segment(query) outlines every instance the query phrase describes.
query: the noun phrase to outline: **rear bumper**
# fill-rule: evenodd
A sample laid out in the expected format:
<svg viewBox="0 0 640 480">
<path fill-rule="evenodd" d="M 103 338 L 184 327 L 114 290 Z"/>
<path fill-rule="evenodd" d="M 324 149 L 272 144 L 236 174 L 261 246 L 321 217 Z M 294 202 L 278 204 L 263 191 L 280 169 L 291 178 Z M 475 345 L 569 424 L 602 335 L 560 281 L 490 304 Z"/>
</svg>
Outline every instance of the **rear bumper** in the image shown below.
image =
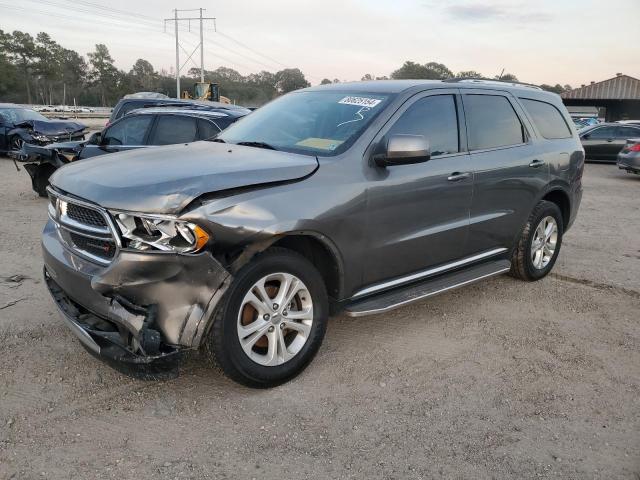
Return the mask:
<svg viewBox="0 0 640 480">
<path fill-rule="evenodd" d="M 45 278 L 49 290 L 67 325 L 90 352 L 108 360 L 133 364 L 155 364 L 179 355 L 182 350 L 199 347 L 208 328 L 212 312 L 231 280 L 229 273 L 208 253 L 190 256 L 164 253 L 139 253 L 121 250 L 108 266 L 97 265 L 75 254 L 61 241 L 54 222 L 48 221 L 42 237 Z"/>
<path fill-rule="evenodd" d="M 629 171 L 640 172 L 640 155 L 630 154 L 619 154 L 617 161 L 617 166 L 621 169 L 627 170 Z"/>
</svg>

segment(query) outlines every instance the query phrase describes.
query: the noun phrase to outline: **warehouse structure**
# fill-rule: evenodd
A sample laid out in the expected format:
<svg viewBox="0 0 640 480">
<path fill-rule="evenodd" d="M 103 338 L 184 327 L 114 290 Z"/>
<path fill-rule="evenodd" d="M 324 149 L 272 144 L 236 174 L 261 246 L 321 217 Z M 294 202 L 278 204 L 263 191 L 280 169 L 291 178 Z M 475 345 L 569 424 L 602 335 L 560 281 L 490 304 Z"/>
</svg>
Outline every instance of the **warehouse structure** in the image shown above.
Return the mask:
<svg viewBox="0 0 640 480">
<path fill-rule="evenodd" d="M 568 107 L 594 107 L 604 112 L 606 121 L 612 121 L 634 119 L 640 119 L 640 79 L 619 73 L 615 77 L 604 81 L 591 83 L 561 94 L 564 104 Z"/>
</svg>

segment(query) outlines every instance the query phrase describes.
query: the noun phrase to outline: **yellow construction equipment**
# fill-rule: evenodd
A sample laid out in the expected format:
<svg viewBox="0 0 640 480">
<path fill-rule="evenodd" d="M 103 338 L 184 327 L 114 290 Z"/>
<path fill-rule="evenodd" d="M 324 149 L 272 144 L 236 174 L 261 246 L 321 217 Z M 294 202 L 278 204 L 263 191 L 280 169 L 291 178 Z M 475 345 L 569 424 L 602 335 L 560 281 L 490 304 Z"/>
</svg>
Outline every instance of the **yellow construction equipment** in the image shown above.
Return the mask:
<svg viewBox="0 0 640 480">
<path fill-rule="evenodd" d="M 204 101 L 211 101 L 230 104 L 231 102 L 229 98 L 220 95 L 218 83 L 202 82 L 198 82 L 194 84 L 193 91 L 184 90 L 182 93 L 181 98 L 186 99 L 192 99 Z"/>
</svg>

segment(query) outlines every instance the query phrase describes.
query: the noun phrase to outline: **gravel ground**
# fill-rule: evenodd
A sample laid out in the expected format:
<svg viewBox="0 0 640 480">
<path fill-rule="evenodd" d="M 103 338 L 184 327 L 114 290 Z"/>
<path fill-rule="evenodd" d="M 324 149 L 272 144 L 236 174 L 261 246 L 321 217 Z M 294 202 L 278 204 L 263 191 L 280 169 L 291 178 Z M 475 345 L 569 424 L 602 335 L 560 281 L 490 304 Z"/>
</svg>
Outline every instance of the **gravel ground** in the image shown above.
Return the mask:
<svg viewBox="0 0 640 480">
<path fill-rule="evenodd" d="M 212 479 L 288 478 L 333 479 L 511 478 L 640 479 L 640 220 L 638 213 L 640 180 L 609 165 L 587 165 L 583 203 L 576 225 L 567 235 L 554 274 L 540 282 L 528 284 L 503 276 L 403 308 L 386 315 L 357 319 L 339 316 L 331 320 L 323 347 L 311 366 L 296 380 L 270 391 L 243 389 L 208 368 L 201 357 L 193 354 L 176 380 L 145 382 L 122 376 L 88 355 L 63 325 L 42 283 L 39 235 L 46 216 L 45 201 L 32 194 L 26 172 L 16 172 L 12 162 L 0 158 L 0 205 L 0 446 L 0 478 L 31 479 L 173 478 Z"/>
</svg>

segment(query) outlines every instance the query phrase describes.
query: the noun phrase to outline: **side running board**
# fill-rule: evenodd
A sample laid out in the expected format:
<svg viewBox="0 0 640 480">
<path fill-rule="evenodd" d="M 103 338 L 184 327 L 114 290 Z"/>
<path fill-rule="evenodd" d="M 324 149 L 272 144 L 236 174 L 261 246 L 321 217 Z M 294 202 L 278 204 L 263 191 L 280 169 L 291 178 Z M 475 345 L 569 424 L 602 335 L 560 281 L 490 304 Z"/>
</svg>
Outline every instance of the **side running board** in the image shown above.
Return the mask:
<svg viewBox="0 0 640 480">
<path fill-rule="evenodd" d="M 346 305 L 345 312 L 348 316 L 356 317 L 384 313 L 416 301 L 476 282 L 480 280 L 506 272 L 510 269 L 510 260 L 494 260 L 449 273 L 441 274 L 436 277 L 406 286 L 402 288 L 398 288 L 359 300 L 353 302 Z"/>
</svg>

